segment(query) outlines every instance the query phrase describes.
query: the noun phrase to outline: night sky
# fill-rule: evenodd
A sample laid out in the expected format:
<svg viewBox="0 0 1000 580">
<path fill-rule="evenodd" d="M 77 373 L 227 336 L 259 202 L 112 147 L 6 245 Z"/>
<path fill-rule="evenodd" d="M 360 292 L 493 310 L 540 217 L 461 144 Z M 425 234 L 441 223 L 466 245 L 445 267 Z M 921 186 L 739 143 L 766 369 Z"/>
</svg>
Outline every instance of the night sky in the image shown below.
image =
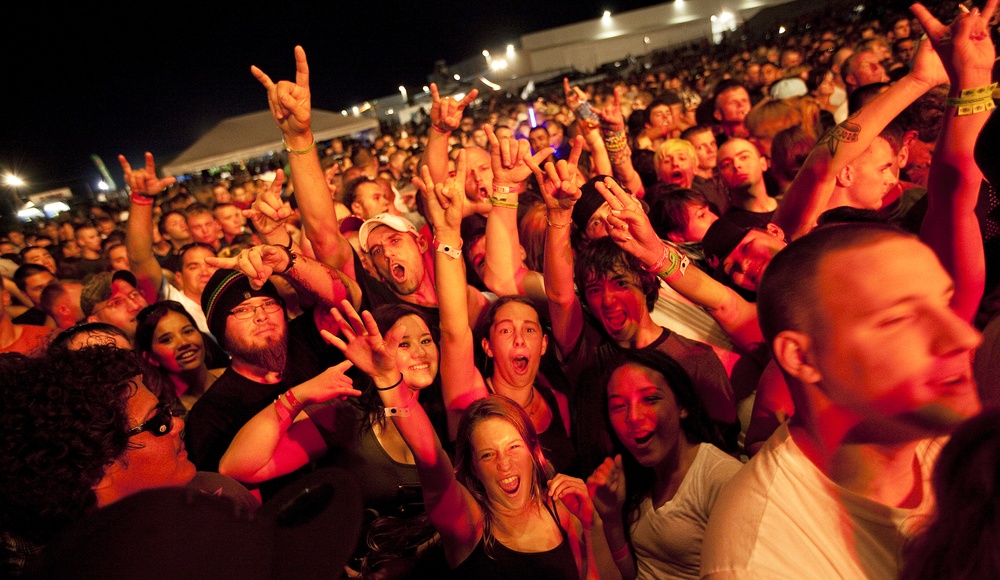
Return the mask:
<svg viewBox="0 0 1000 580">
<path fill-rule="evenodd" d="M 40 8 L 27 2 L 18 4 L 18 17 L 7 16 L 2 37 L 5 104 L 0 115 L 0 171 L 18 173 L 28 184 L 28 193 L 66 186 L 77 190 L 95 189 L 99 175 L 89 156 L 100 155 L 120 187 L 122 177 L 116 154 L 124 152 L 135 165 L 145 150 L 151 150 L 160 164 L 168 162 L 222 119 L 267 108 L 264 91 L 248 70 L 255 63 L 276 80 L 294 78 L 293 46 L 301 43 L 309 56 L 314 108 L 338 111 L 367 99 L 396 93 L 400 84 L 419 91 L 437 58 L 453 63 L 480 53 L 484 47 L 516 42 L 522 34 L 601 16 L 605 8 L 614 12 L 657 4 L 655 0 L 578 1 L 573 4 L 522 0 L 373 3 L 321 2 L 248 2 L 219 8 L 215 3 L 138 2 L 114 11 L 105 3 Z"/>
</svg>

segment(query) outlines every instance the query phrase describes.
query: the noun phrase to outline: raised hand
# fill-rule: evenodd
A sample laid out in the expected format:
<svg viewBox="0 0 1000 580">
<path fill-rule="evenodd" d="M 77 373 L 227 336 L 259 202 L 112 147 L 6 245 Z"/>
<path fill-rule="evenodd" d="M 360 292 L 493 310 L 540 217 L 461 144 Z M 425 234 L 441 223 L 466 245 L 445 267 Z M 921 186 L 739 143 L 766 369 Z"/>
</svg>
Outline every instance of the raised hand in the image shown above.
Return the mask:
<svg viewBox="0 0 1000 580">
<path fill-rule="evenodd" d="M 118 156 L 119 160 L 124 172 L 125 181 L 132 193 L 143 196 L 154 196 L 176 182 L 176 177 L 157 178 L 156 173 L 154 159 L 150 152 L 145 152 L 145 168 L 133 169 L 123 154 Z"/>
<path fill-rule="evenodd" d="M 647 263 L 653 263 L 663 254 L 663 246 L 638 200 L 633 196 L 622 189 L 615 180 L 609 177 L 602 182 L 596 182 L 596 188 L 612 209 L 606 218 L 607 228 L 610 236 L 621 248 Z"/>
<path fill-rule="evenodd" d="M 281 192 L 285 177 L 283 170 L 278 169 L 274 180 L 269 187 L 259 194 L 252 204 L 250 209 L 243 210 L 243 215 L 252 222 L 256 230 L 265 237 L 282 227 L 292 213 L 291 205 L 281 199 Z"/>
<path fill-rule="evenodd" d="M 241 251 L 237 256 L 228 258 L 207 256 L 205 260 L 206 264 L 220 268 L 234 269 L 243 273 L 248 277 L 251 287 L 256 290 L 261 288 L 274 272 L 283 273 L 289 266 L 288 254 L 284 248 L 272 245 L 259 245 Z"/>
<path fill-rule="evenodd" d="M 489 140 L 491 152 L 491 163 L 494 176 L 493 182 L 495 186 L 512 186 L 522 183 L 532 174 L 532 170 L 527 161 L 529 158 L 537 166 L 554 152 L 551 147 L 547 147 L 531 156 L 530 145 L 526 140 L 505 139 L 501 142 L 494 132 L 492 126 L 485 124 L 484 128 Z"/>
<path fill-rule="evenodd" d="M 362 392 L 354 388 L 352 379 L 344 374 L 353 364 L 349 361 L 344 361 L 327 369 L 315 377 L 299 385 L 297 391 L 300 400 L 305 404 L 320 403 L 337 398 L 344 400 L 350 396 L 361 396 Z"/>
<path fill-rule="evenodd" d="M 583 523 L 585 529 L 590 527 L 593 521 L 594 505 L 588 492 L 587 484 L 581 479 L 562 474 L 558 474 L 548 482 L 548 495 L 550 499 L 562 501 L 569 511 Z"/>
<path fill-rule="evenodd" d="M 989 22 L 998 5 L 998 0 L 989 0 L 981 12 L 977 8 L 959 13 L 949 26 L 943 24 L 922 5 L 918 3 L 911 6 L 911 11 L 919 20 L 934 48 L 938 53 L 949 78 L 954 82 L 959 79 L 955 75 L 982 73 L 990 74 L 995 60 L 996 52 L 989 33 Z"/>
<path fill-rule="evenodd" d="M 595 508 L 604 520 L 621 517 L 621 511 L 626 498 L 626 487 L 621 455 L 620 454 L 612 458 L 608 457 L 588 478 L 586 482 L 587 489 Z"/>
<path fill-rule="evenodd" d="M 538 184 L 547 209 L 567 211 L 571 210 L 581 195 L 578 180 L 579 175 L 578 164 L 584 143 L 583 137 L 578 135 L 574 139 L 568 160 L 559 160 L 555 163 L 549 162 L 545 163 L 544 170 L 536 163 L 533 157 L 526 158 L 526 162 L 534 175 Z"/>
<path fill-rule="evenodd" d="M 441 133 L 450 133 L 459 127 L 465 109 L 478 95 L 478 89 L 471 89 L 462 100 L 458 101 L 450 97 L 442 99 L 435 83 L 431 83 L 430 88 L 433 102 L 430 114 L 433 127 Z"/>
<path fill-rule="evenodd" d="M 309 70 L 305 52 L 301 46 L 296 46 L 294 51 L 296 63 L 296 77 L 295 82 L 287 81 L 281 81 L 274 83 L 269 76 L 256 66 L 251 66 L 251 72 L 261 83 L 267 91 L 269 107 L 278 126 L 286 136 L 286 142 L 294 148 L 300 145 L 289 142 L 289 137 L 305 135 L 310 129 L 311 111 L 311 96 L 309 86 Z"/>
<path fill-rule="evenodd" d="M 602 109 L 598 109 L 595 111 L 601 120 L 601 124 L 605 130 L 612 131 L 617 131 L 624 130 L 625 126 L 624 118 L 621 109 L 621 98 L 624 93 L 624 87 L 620 86 L 615 86 L 612 100 Z"/>
<path fill-rule="evenodd" d="M 331 314 L 339 328 L 343 339 L 325 330 L 320 331 L 323 338 L 330 344 L 340 349 L 349 360 L 363 372 L 374 379 L 381 378 L 386 383 L 395 383 L 401 374 L 395 363 L 396 351 L 404 330 L 401 326 L 384 339 L 370 311 L 363 311 L 360 316 L 348 300 L 343 300 L 340 309 L 331 309 Z"/>
<path fill-rule="evenodd" d="M 429 168 L 425 165 L 421 166 L 421 177 L 415 177 L 411 180 L 424 196 L 427 202 L 427 208 L 428 218 L 436 234 L 446 231 L 459 231 L 463 217 L 464 205 L 466 200 L 465 191 L 465 184 L 467 172 L 467 163 L 466 150 L 461 150 L 458 155 L 455 175 L 445 179 L 444 183 L 435 184 L 431 177 Z"/>
</svg>

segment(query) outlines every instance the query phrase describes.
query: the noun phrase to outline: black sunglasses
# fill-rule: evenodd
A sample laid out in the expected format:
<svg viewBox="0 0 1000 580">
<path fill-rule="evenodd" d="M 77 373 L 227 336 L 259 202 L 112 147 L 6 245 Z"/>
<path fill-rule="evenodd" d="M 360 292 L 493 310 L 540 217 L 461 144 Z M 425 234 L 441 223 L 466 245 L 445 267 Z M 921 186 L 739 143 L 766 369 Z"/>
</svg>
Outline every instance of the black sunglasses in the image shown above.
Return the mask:
<svg viewBox="0 0 1000 580">
<path fill-rule="evenodd" d="M 156 407 L 157 412 L 153 417 L 141 424 L 127 431 L 127 435 L 131 437 L 147 431 L 158 437 L 166 435 L 171 432 L 173 415 L 172 409 L 166 403 L 162 403 Z"/>
</svg>

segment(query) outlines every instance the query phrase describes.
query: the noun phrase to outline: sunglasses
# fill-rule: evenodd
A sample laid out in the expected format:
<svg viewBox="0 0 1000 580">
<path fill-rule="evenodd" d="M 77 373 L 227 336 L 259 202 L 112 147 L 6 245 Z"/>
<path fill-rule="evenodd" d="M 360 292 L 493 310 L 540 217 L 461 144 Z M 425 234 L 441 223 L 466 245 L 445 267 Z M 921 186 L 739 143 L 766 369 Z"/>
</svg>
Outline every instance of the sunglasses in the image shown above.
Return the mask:
<svg viewBox="0 0 1000 580">
<path fill-rule="evenodd" d="M 127 435 L 131 437 L 147 431 L 158 437 L 166 435 L 171 432 L 173 415 L 172 409 L 166 404 L 162 403 L 156 407 L 156 413 L 153 417 L 141 424 L 127 431 Z"/>
</svg>

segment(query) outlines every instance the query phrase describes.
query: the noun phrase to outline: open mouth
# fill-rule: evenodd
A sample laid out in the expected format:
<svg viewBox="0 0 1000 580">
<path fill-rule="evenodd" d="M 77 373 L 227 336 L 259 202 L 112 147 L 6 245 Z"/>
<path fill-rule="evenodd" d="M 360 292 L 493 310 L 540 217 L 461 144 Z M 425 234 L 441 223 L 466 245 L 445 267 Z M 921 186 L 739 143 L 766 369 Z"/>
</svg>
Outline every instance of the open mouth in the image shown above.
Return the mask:
<svg viewBox="0 0 1000 580">
<path fill-rule="evenodd" d="M 490 193 L 484 186 L 480 186 L 478 190 L 479 199 L 481 200 L 485 200 L 489 198 L 490 194 Z"/>
<path fill-rule="evenodd" d="M 390 268 L 391 273 L 394 279 L 399 282 L 403 281 L 405 278 L 405 269 L 402 265 L 398 264 L 392 264 Z"/>
<path fill-rule="evenodd" d="M 522 373 L 527 370 L 529 363 L 528 357 L 524 356 L 515 356 L 512 361 L 515 372 Z"/>
<path fill-rule="evenodd" d="M 641 447 L 650 442 L 654 435 L 653 431 L 641 436 L 634 437 L 634 441 L 636 445 Z"/>
<path fill-rule="evenodd" d="M 616 312 L 609 314 L 605 314 L 604 317 L 605 322 L 608 328 L 613 328 L 617 329 L 624 325 L 626 318 L 625 314 L 620 312 Z"/>
<path fill-rule="evenodd" d="M 429 364 L 427 363 L 423 363 L 421 364 L 413 365 L 409 367 L 409 370 L 414 372 L 425 371 L 429 369 Z"/>
<path fill-rule="evenodd" d="M 511 495 L 517 492 L 519 488 L 520 482 L 520 477 L 515 475 L 513 476 L 507 477 L 500 480 L 499 483 L 500 488 L 506 493 Z"/>
</svg>

